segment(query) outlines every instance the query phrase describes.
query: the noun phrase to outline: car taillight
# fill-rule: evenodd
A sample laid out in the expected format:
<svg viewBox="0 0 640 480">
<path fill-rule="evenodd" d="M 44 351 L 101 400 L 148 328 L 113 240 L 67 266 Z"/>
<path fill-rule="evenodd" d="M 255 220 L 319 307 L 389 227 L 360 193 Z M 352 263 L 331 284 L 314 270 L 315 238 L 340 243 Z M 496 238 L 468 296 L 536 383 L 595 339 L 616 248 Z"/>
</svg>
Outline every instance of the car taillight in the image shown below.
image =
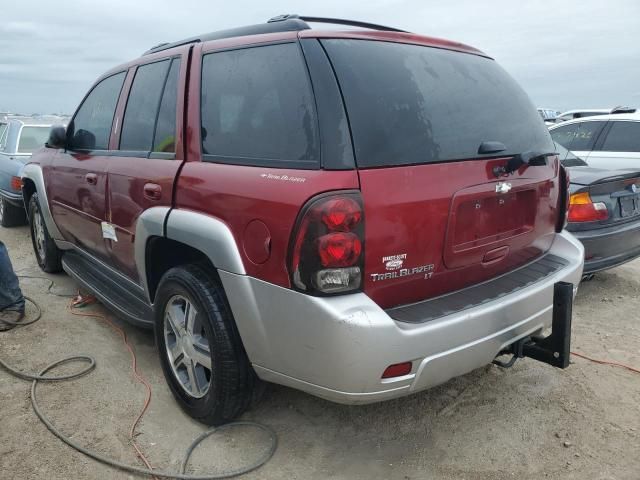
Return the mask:
<svg viewBox="0 0 640 480">
<path fill-rule="evenodd" d="M 561 165 L 559 171 L 560 188 L 559 203 L 559 215 L 555 231 L 560 232 L 567 227 L 570 203 L 570 196 L 569 192 L 570 184 L 570 175 L 568 169 L 567 169 Z"/>
<path fill-rule="evenodd" d="M 606 220 L 609 216 L 608 210 L 606 204 L 602 202 L 593 202 L 588 192 L 583 192 L 570 195 L 568 219 L 569 222 L 588 222 Z"/>
<path fill-rule="evenodd" d="M 341 192 L 322 196 L 309 201 L 301 213 L 292 237 L 290 259 L 290 268 L 293 286 L 298 290 L 313 294 L 329 294 L 351 292 L 359 289 L 362 282 L 364 238 L 364 215 L 360 193 Z"/>
<path fill-rule="evenodd" d="M 10 185 L 11 189 L 15 191 L 20 191 L 22 187 L 22 180 L 20 177 L 14 176 L 11 178 Z"/>
</svg>

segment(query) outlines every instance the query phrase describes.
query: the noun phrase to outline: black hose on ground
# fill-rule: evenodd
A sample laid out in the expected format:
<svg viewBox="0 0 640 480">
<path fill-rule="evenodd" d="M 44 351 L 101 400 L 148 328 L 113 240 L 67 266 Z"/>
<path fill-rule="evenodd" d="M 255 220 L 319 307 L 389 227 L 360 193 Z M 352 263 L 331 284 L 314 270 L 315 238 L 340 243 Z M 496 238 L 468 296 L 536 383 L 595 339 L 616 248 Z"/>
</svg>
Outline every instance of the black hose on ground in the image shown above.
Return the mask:
<svg viewBox="0 0 640 480">
<path fill-rule="evenodd" d="M 86 355 L 78 355 L 61 359 L 48 365 L 37 374 L 25 373 L 10 366 L 0 357 L 0 366 L 13 376 L 23 380 L 32 381 L 30 398 L 33 410 L 43 424 L 60 440 L 77 451 L 105 465 L 128 472 L 148 476 L 186 480 L 215 480 L 236 477 L 258 469 L 272 458 L 277 448 L 277 437 L 275 432 L 269 427 L 255 422 L 247 421 L 234 422 L 210 429 L 204 432 L 191 443 L 186 452 L 178 473 L 158 470 L 153 470 L 124 463 L 100 454 L 77 443 L 59 430 L 55 426 L 42 411 L 38 402 L 37 389 L 39 382 L 55 382 L 75 379 L 90 373 L 96 366 L 96 362 L 93 357 Z M 238 426 L 249 426 L 257 428 L 267 433 L 270 437 L 271 443 L 269 448 L 261 458 L 249 465 L 237 469 L 215 474 L 199 475 L 186 474 L 186 468 L 193 452 L 201 442 L 215 433 Z M 77 372 L 58 376 L 50 376 L 46 374 L 59 366 L 80 361 L 88 365 Z M 42 311 L 39 305 L 31 298 L 25 297 L 36 309 L 36 315 L 34 319 L 16 322 L 2 321 L 19 327 L 33 324 L 41 318 Z M 48 291 L 52 290 L 50 285 Z"/>
</svg>

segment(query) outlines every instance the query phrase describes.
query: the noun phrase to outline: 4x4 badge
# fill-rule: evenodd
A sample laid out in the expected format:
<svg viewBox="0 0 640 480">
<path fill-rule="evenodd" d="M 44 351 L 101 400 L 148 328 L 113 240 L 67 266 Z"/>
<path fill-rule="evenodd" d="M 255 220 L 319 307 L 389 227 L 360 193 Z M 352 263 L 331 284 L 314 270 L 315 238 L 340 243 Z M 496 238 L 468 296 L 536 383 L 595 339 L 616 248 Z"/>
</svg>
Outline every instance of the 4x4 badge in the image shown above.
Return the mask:
<svg viewBox="0 0 640 480">
<path fill-rule="evenodd" d="M 512 186 L 511 183 L 505 182 L 498 182 L 495 187 L 496 194 L 497 193 L 502 194 L 507 193 L 511 190 Z"/>
</svg>

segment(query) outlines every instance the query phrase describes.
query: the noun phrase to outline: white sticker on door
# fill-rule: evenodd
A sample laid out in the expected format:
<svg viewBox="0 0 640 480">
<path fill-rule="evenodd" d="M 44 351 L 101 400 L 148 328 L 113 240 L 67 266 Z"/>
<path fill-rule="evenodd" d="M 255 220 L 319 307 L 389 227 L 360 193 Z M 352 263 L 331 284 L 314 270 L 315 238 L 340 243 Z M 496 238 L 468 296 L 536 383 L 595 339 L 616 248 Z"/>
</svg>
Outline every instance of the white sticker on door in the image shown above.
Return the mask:
<svg viewBox="0 0 640 480">
<path fill-rule="evenodd" d="M 106 222 L 101 222 L 102 234 L 104 239 L 107 239 L 112 240 L 118 242 L 115 229 L 114 225 L 111 224 Z"/>
</svg>

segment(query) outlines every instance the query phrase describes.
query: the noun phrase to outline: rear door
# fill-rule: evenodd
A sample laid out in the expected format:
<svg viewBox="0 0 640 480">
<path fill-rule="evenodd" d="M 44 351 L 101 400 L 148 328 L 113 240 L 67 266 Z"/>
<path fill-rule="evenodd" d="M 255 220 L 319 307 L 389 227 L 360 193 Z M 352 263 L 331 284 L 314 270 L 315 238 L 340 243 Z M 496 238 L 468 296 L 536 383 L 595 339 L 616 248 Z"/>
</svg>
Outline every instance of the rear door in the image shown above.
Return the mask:
<svg viewBox="0 0 640 480">
<path fill-rule="evenodd" d="M 376 41 L 330 39 L 321 41 L 334 66 L 344 97 L 351 127 L 365 210 L 365 292 L 384 308 L 417 301 L 460 289 L 496 276 L 528 262 L 545 252 L 553 241 L 558 215 L 558 158 L 551 155 L 542 166 L 522 167 L 511 175 L 496 177 L 492 171 L 515 155 L 527 152 L 545 154 L 556 151 L 547 128 L 526 95 L 493 60 L 477 55 L 415 45 Z"/>
<path fill-rule="evenodd" d="M 117 102 L 124 82 L 126 72 L 120 72 L 107 77 L 96 84 L 86 97 L 71 121 L 67 130 L 68 139 L 66 150 L 59 150 L 53 155 L 52 162 L 42 166 L 51 209 L 55 222 L 65 239 L 97 257 L 103 259 L 108 257 L 102 235 L 101 223 L 106 219 L 106 167 L 110 152 L 109 144 Z"/>
<path fill-rule="evenodd" d="M 605 136 L 603 141 L 597 143 L 595 148 L 591 153 L 588 161 L 589 165 L 607 169 L 640 169 L 640 121 L 628 121 L 617 120 L 609 122 L 609 126 L 603 134 Z"/>
<path fill-rule="evenodd" d="M 134 67 L 131 82 L 119 108 L 119 115 L 122 119 L 121 127 L 116 136 L 113 155 L 109 158 L 107 170 L 108 182 L 108 206 L 107 221 L 114 234 L 105 238 L 111 260 L 117 269 L 135 281 L 139 281 L 134 253 L 135 232 L 139 216 L 146 210 L 153 207 L 170 207 L 172 203 L 174 180 L 184 159 L 181 136 L 183 104 L 177 100 L 183 96 L 187 48 L 164 52 L 164 58 L 151 57 L 147 63 Z"/>
</svg>

